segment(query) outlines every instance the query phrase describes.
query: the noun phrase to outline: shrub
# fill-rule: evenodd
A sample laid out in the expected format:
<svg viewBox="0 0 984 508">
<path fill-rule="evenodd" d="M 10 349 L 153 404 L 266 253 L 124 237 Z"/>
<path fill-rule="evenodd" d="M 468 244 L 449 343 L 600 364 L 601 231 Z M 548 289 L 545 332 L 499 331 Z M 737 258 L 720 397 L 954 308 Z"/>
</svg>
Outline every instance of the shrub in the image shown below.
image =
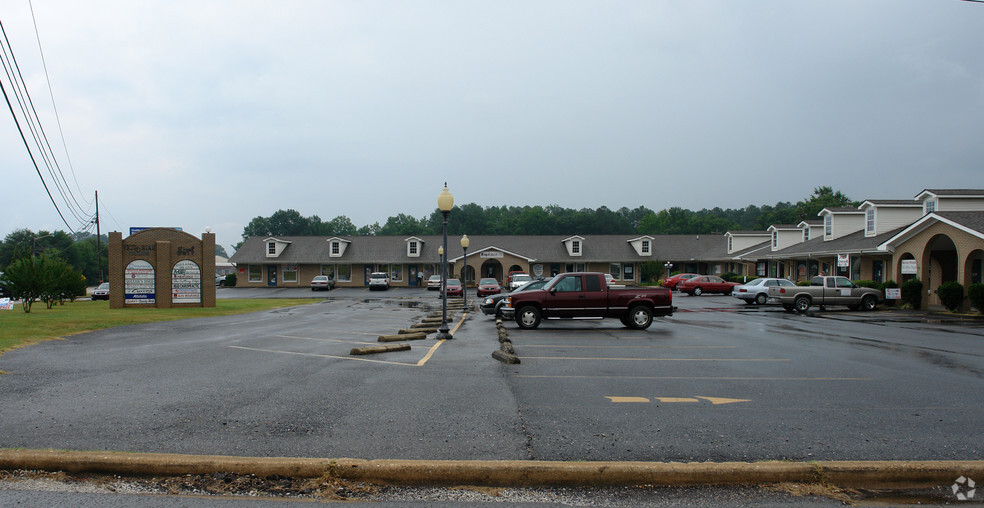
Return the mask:
<svg viewBox="0 0 984 508">
<path fill-rule="evenodd" d="M 976 283 L 967 287 L 967 295 L 971 303 L 971 305 L 977 309 L 979 313 L 984 313 L 984 284 Z"/>
<path fill-rule="evenodd" d="M 957 310 L 963 302 L 964 298 L 964 289 L 962 285 L 954 281 L 942 283 L 935 291 L 944 306 L 951 312 L 953 312 Z"/>
<path fill-rule="evenodd" d="M 232 273 L 225 276 L 225 286 L 228 287 L 232 287 L 236 286 L 237 281 L 237 277 L 235 273 Z"/>
<path fill-rule="evenodd" d="M 810 286 L 811 281 L 809 280 L 801 280 L 796 283 L 797 286 Z"/>
<path fill-rule="evenodd" d="M 857 280 L 859 281 L 854 281 L 855 285 L 860 286 L 858 287 L 878 289 L 880 284 L 873 280 Z"/>
<path fill-rule="evenodd" d="M 731 282 L 742 282 L 741 276 L 736 273 L 732 272 L 726 272 L 721 274 L 721 278 L 726 281 Z"/>
<path fill-rule="evenodd" d="M 902 301 L 904 305 L 907 305 L 913 308 L 920 308 L 923 284 L 919 279 L 911 279 L 911 280 L 904 282 L 901 287 L 902 291 L 901 290 Z"/>
</svg>

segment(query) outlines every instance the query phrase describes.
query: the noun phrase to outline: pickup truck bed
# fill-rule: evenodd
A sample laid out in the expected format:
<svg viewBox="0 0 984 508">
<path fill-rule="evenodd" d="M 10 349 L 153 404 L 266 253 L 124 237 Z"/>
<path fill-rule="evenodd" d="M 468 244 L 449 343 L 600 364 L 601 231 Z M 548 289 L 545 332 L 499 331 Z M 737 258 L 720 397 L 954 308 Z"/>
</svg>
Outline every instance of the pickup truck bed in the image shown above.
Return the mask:
<svg viewBox="0 0 984 508">
<path fill-rule="evenodd" d="M 520 328 L 528 329 L 537 328 L 544 318 L 618 318 L 627 327 L 637 329 L 647 329 L 654 318 L 673 314 L 672 293 L 668 288 L 650 287 L 616 288 L 607 285 L 604 274 L 587 272 L 561 274 L 540 290 L 527 291 L 507 297 L 507 304 L 502 308 L 504 319 L 514 319 Z"/>
</svg>

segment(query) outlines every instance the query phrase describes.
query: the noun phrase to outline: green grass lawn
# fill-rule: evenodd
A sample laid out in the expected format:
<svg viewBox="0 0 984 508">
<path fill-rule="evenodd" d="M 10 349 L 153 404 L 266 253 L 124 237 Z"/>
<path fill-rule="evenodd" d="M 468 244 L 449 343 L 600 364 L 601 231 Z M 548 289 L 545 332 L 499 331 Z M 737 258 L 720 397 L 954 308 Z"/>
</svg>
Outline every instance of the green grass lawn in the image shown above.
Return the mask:
<svg viewBox="0 0 984 508">
<path fill-rule="evenodd" d="M 13 310 L 0 310 L 0 354 L 8 350 L 22 347 L 42 341 L 62 338 L 74 334 L 125 325 L 193 318 L 221 316 L 315 303 L 319 299 L 218 299 L 214 308 L 188 308 L 172 309 L 138 308 L 110 309 L 108 301 L 85 301 L 67 302 L 63 305 L 56 305 L 50 310 L 42 303 L 35 303 L 30 313 L 25 313 L 19 303 L 15 303 Z"/>
</svg>

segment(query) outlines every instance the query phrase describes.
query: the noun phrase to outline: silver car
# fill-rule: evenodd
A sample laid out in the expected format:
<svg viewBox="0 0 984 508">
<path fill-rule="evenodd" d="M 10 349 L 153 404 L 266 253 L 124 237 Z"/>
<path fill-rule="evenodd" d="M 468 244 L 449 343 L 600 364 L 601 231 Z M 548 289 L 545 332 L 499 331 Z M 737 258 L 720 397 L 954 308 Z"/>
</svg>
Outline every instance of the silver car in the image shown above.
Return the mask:
<svg viewBox="0 0 984 508">
<path fill-rule="evenodd" d="M 732 295 L 737 298 L 743 300 L 747 304 L 752 304 L 763 305 L 767 303 L 769 296 L 769 287 L 796 287 L 794 283 L 786 279 L 776 278 L 757 278 L 742 285 L 735 286 L 732 291 Z"/>
</svg>

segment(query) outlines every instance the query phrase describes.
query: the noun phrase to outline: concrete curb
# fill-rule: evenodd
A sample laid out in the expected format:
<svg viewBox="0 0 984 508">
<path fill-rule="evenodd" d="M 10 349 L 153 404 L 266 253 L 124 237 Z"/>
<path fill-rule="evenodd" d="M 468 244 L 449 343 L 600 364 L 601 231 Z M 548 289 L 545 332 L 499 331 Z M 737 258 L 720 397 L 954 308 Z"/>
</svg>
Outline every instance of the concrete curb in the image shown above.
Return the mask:
<svg viewBox="0 0 984 508">
<path fill-rule="evenodd" d="M 0 450 L 0 469 L 38 470 L 129 475 L 169 476 L 223 472 L 255 475 L 263 477 L 274 475 L 316 478 L 328 474 L 334 477 L 356 481 L 403 485 L 427 485 L 438 486 L 471 485 L 509 487 L 553 486 L 615 486 L 638 485 L 673 486 L 716 485 L 753 485 L 784 482 L 799 483 L 819 483 L 851 488 L 920 488 L 949 486 L 959 477 L 984 477 L 984 461 L 855 461 L 723 463 L 493 461 L 466 461 L 382 460 L 212 456 L 142 453 L 29 450 Z"/>
</svg>

